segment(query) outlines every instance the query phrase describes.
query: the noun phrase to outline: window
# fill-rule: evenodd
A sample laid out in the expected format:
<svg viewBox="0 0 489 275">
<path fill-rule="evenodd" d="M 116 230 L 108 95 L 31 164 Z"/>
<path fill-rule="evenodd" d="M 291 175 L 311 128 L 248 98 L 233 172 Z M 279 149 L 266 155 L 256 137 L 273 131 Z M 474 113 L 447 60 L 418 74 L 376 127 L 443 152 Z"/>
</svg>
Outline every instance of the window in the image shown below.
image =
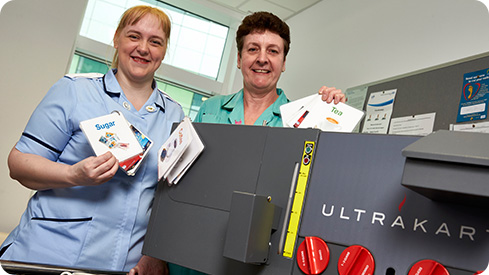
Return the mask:
<svg viewBox="0 0 489 275">
<path fill-rule="evenodd" d="M 183 109 L 185 114 L 194 120 L 198 112 L 201 105 L 208 97 L 185 89 L 174 85 L 157 80 L 158 88 L 168 94 L 171 98 L 180 103 Z"/>
<path fill-rule="evenodd" d="M 194 120 L 203 101 L 209 97 L 190 90 L 165 82 L 160 79 L 156 80 L 159 89 L 165 92 L 173 99 L 182 105 L 183 110 L 185 114 Z M 105 74 L 109 68 L 109 65 L 102 61 L 99 61 L 76 53 L 73 58 L 69 73 L 85 73 L 96 72 Z"/>
<path fill-rule="evenodd" d="M 76 49 L 70 69 L 70 73 L 96 72 L 104 73 L 109 69 L 104 60 L 111 62 L 113 54 L 112 39 L 116 28 L 122 14 L 127 8 L 137 5 L 148 5 L 163 9 L 169 16 L 172 21 L 172 29 L 169 47 L 165 58 L 155 75 L 159 88 L 167 93 L 174 99 L 181 104 L 185 113 L 193 119 L 197 113 L 203 101 L 213 94 L 228 93 L 234 79 L 235 59 L 234 38 L 227 34 L 234 32 L 241 19 L 215 10 L 211 7 L 192 0 L 164 0 L 169 3 L 155 0 L 89 0 L 87 6 L 79 35 L 76 41 Z"/>
<path fill-rule="evenodd" d="M 78 54 L 75 54 L 73 57 L 69 73 L 98 73 L 105 74 L 108 70 L 110 67 L 108 64 L 85 57 Z"/>
<path fill-rule="evenodd" d="M 129 7 L 137 5 L 148 5 L 161 8 L 168 14 L 172 22 L 172 28 L 169 49 L 163 63 L 177 67 L 211 79 L 217 80 L 229 30 L 229 27 L 223 25 L 181 9 L 156 0 L 134 0 L 130 1 L 100 0 L 89 0 L 87 8 L 80 33 L 81 35 L 108 45 L 112 44 L 112 38 L 122 13 Z"/>
</svg>

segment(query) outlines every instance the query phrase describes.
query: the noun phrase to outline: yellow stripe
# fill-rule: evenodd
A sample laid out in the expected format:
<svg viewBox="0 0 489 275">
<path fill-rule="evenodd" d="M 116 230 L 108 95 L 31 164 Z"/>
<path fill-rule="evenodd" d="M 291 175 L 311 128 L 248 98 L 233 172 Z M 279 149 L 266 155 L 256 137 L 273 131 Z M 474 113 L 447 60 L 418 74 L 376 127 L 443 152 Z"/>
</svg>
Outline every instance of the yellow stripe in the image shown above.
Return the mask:
<svg viewBox="0 0 489 275">
<path fill-rule="evenodd" d="M 290 215 L 289 223 L 284 247 L 283 256 L 288 258 L 292 258 L 298 233 L 298 229 L 304 200 L 311 163 L 315 143 L 311 141 L 306 141 L 304 147 L 303 155 L 298 177 L 296 187 L 293 203 Z M 308 158 L 309 162 L 306 164 L 304 160 Z"/>
</svg>

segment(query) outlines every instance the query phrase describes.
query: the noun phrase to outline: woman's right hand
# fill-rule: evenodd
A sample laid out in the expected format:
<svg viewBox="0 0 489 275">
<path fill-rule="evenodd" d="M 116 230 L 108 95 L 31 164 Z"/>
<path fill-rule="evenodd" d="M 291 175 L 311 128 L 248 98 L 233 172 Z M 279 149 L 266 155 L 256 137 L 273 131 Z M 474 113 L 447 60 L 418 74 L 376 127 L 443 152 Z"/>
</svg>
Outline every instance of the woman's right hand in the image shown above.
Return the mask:
<svg viewBox="0 0 489 275">
<path fill-rule="evenodd" d="M 70 167 L 70 181 L 73 185 L 80 186 L 90 186 L 103 184 L 113 178 L 117 171 L 119 166 L 119 163 L 112 153 L 107 152 L 102 155 L 95 157 L 96 156 L 89 157 L 75 164 Z"/>
</svg>

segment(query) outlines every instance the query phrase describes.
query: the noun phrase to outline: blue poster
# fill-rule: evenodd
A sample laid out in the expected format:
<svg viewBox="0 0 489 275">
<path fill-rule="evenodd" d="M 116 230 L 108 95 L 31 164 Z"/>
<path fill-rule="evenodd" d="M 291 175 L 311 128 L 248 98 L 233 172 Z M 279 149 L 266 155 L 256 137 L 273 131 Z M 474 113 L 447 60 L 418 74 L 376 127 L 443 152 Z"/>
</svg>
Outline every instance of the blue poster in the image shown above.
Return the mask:
<svg viewBox="0 0 489 275">
<path fill-rule="evenodd" d="M 465 74 L 464 73 L 463 89 L 459 106 L 459 109 L 457 117 L 457 122 L 462 122 L 485 119 L 487 116 L 487 106 L 489 94 L 488 92 L 489 78 L 489 68 L 482 70 Z"/>
</svg>

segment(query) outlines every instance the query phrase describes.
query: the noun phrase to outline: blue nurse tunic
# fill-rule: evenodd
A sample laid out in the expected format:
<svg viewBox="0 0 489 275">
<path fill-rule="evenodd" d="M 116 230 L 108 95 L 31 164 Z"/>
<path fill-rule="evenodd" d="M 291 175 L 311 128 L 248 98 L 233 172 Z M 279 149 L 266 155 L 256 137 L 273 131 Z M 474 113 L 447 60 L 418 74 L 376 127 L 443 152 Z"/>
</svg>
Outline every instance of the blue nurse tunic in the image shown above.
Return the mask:
<svg viewBox="0 0 489 275">
<path fill-rule="evenodd" d="M 124 94 L 115 77 L 117 70 L 110 70 L 106 75 L 94 74 L 89 75 L 65 76 L 52 87 L 33 113 L 16 147 L 20 152 L 36 154 L 56 162 L 72 165 L 94 154 L 87 140 L 79 127 L 80 121 L 108 114 L 116 110 L 122 112 L 126 119 L 154 142 L 153 146 L 135 176 L 128 176 L 120 169 L 110 181 L 98 186 L 81 186 L 37 191 L 30 200 L 19 224 L 6 239 L 1 248 L 5 251 L 0 259 L 84 268 L 108 270 L 128 270 L 136 265 L 141 256 L 142 246 L 151 210 L 154 192 L 157 184 L 157 151 L 170 134 L 172 124 L 181 121 L 184 116 L 181 106 L 154 86 L 153 94 L 139 111 L 134 108 Z"/>
</svg>

